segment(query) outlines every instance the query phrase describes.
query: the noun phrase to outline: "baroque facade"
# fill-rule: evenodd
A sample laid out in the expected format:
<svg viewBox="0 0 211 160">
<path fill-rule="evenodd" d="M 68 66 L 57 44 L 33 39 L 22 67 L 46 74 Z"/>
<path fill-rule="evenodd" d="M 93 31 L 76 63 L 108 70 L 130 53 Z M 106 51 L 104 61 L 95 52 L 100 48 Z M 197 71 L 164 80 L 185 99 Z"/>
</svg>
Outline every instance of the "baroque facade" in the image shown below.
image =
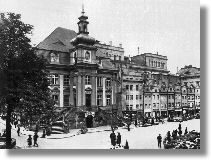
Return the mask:
<svg viewBox="0 0 211 160">
<path fill-rule="evenodd" d="M 190 66 L 183 68 L 175 75 L 171 74 L 167 67 L 167 56 L 157 54 L 147 53 L 139 54 L 132 57 L 128 57 L 124 56 L 124 50 L 121 43 L 119 46 L 113 46 L 111 41 L 109 44 L 104 44 L 90 36 L 88 30 L 88 18 L 82 10 L 82 14 L 79 18 L 78 27 L 78 33 L 72 30 L 59 27 L 54 30 L 46 39 L 38 44 L 36 53 L 45 57 L 49 63 L 48 68 L 50 72 L 49 77 L 51 84 L 52 97 L 56 101 L 56 105 L 60 108 L 77 108 L 77 110 L 85 113 L 86 118 L 90 119 L 87 125 L 90 127 L 94 126 L 92 118 L 100 111 L 111 111 L 121 115 L 122 111 L 130 111 L 138 113 L 143 116 L 143 114 L 148 117 L 167 116 L 173 115 L 178 116 L 189 113 L 200 111 L 200 69 Z"/>
</svg>

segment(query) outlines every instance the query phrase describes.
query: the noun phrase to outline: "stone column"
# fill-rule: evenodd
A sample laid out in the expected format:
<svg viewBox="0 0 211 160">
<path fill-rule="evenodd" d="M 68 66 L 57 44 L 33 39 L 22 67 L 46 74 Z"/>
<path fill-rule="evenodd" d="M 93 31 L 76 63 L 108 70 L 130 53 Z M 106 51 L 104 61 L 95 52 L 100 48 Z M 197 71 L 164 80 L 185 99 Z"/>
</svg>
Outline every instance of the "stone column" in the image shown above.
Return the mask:
<svg viewBox="0 0 211 160">
<path fill-rule="evenodd" d="M 85 104 L 85 75 L 82 75 L 81 78 L 81 103 L 82 101 L 81 105 L 84 106 Z"/>
<path fill-rule="evenodd" d="M 96 76 L 92 76 L 91 78 L 93 79 L 91 79 L 92 89 L 91 101 L 91 105 L 95 107 L 96 105 L 96 96 L 97 92 L 96 89 L 97 89 L 96 84 Z"/>
<path fill-rule="evenodd" d="M 112 79 L 112 84 L 111 82 L 112 88 L 112 105 L 115 104 L 116 104 L 116 83 L 114 79 Z"/>
<path fill-rule="evenodd" d="M 106 106 L 106 102 L 105 89 L 105 77 L 102 78 L 103 82 L 103 96 L 102 94 L 103 102 L 103 106 Z"/>
<path fill-rule="evenodd" d="M 60 87 L 60 96 L 59 97 L 60 99 L 59 104 L 60 102 L 60 107 L 63 107 L 63 103 L 64 105 L 63 100 L 64 102 L 63 97 L 63 85 L 64 79 L 64 75 L 59 75 Z"/>
<path fill-rule="evenodd" d="M 69 84 L 70 90 L 70 105 L 74 105 L 74 97 L 73 88 L 74 78 L 73 73 L 70 73 L 70 86 Z"/>
<path fill-rule="evenodd" d="M 79 105 L 80 107 L 82 103 L 80 102 L 82 102 L 81 99 L 82 101 L 81 97 L 82 93 L 81 95 L 81 75 L 78 75 L 77 77 L 76 90 L 76 104 L 77 108 Z"/>
</svg>

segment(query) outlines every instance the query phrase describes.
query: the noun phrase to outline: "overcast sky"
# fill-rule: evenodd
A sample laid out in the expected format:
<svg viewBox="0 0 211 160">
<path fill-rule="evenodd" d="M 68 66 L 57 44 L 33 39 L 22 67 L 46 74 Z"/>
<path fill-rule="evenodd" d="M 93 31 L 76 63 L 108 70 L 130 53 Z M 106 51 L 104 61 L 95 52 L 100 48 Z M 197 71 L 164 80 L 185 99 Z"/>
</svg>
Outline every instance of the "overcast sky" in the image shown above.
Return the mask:
<svg viewBox="0 0 211 160">
<path fill-rule="evenodd" d="M 83 0 L 86 14 L 89 18 L 90 23 L 88 28 L 91 36 L 100 41 L 108 44 L 111 40 L 115 46 L 121 42 L 125 51 L 125 55 L 129 55 L 133 56 L 138 54 L 138 45 L 140 49 L 140 53 L 154 53 L 159 52 L 159 54 L 164 55 L 168 57 L 168 68 L 172 73 L 176 73 L 177 67 L 181 68 L 189 64 L 200 68 L 200 4 L 199 0 Z M 33 25 L 34 29 L 32 39 L 33 44 L 37 44 L 43 40 L 57 27 L 62 27 L 77 31 L 78 31 L 77 24 L 78 18 L 81 14 L 82 0 L 0 0 L 0 11 L 13 12 L 22 14 L 22 20 L 26 23 Z"/>
</svg>

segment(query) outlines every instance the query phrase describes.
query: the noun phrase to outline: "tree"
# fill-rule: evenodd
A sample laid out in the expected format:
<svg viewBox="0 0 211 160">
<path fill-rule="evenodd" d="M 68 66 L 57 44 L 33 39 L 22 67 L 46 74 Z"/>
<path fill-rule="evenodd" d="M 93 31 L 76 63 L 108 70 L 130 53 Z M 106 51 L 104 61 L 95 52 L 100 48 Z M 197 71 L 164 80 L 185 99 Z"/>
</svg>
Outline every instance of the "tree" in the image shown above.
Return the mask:
<svg viewBox="0 0 211 160">
<path fill-rule="evenodd" d="M 50 91 L 48 87 L 49 85 L 47 75 L 48 77 L 48 73 L 46 67 L 47 61 L 42 57 L 38 57 L 35 53 L 34 49 L 31 45 L 28 37 L 32 32 L 33 26 L 26 24 L 21 21 L 21 15 L 13 13 L 1 13 L 0 16 L 0 68 L 0 100 L 1 108 L 6 109 L 6 134 L 7 132 L 6 143 L 8 149 L 11 145 L 11 115 L 13 111 L 20 113 L 24 117 L 26 122 L 31 123 L 39 120 L 47 114 L 51 116 L 52 112 L 53 102 L 50 97 Z"/>
</svg>

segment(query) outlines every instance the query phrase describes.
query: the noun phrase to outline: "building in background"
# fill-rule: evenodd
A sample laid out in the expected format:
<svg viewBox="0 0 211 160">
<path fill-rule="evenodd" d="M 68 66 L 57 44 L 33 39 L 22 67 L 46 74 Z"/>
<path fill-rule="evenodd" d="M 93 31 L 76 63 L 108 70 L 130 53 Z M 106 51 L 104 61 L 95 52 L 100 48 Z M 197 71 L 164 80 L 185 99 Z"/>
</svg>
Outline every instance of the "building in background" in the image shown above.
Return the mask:
<svg viewBox="0 0 211 160">
<path fill-rule="evenodd" d="M 43 56 L 49 61 L 48 68 L 50 72 L 49 77 L 51 85 L 52 96 L 56 103 L 56 106 L 60 109 L 65 108 L 76 109 L 69 111 L 75 119 L 71 121 L 78 121 L 81 114 L 77 113 L 83 113 L 81 117 L 86 120 L 87 127 L 92 127 L 97 125 L 96 118 L 101 113 L 101 119 L 105 118 L 102 114 L 110 113 L 114 113 L 121 116 L 122 112 L 129 113 L 133 113 L 141 116 L 150 117 L 156 117 L 181 116 L 185 114 L 194 114 L 200 111 L 200 69 L 190 66 L 180 69 L 176 75 L 169 73 L 167 66 L 168 57 L 158 54 L 148 53 L 144 53 L 131 57 L 125 57 L 122 44 L 113 47 L 112 42 L 105 44 L 89 36 L 88 27 L 88 18 L 82 10 L 82 14 L 79 18 L 78 27 L 78 33 L 72 30 L 59 27 L 54 30 L 46 39 L 38 44 L 36 53 Z M 107 122 L 109 120 L 107 116 Z"/>
</svg>

